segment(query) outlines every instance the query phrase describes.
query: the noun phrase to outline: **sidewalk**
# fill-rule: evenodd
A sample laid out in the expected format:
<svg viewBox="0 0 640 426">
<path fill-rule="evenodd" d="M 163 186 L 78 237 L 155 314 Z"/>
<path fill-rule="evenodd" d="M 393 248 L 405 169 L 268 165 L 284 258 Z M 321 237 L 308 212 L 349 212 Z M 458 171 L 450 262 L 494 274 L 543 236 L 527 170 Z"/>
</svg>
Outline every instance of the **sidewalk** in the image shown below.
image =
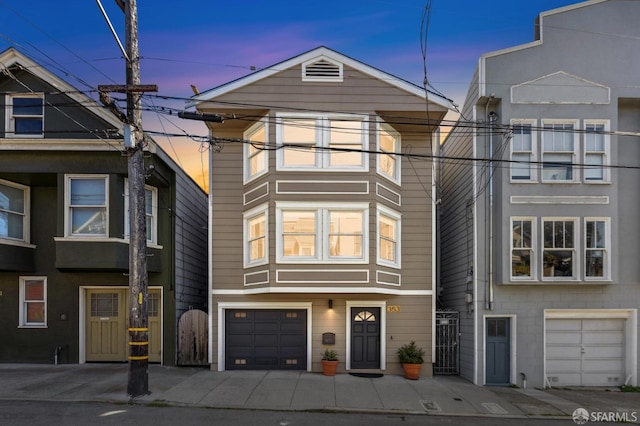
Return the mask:
<svg viewBox="0 0 640 426">
<path fill-rule="evenodd" d="M 566 418 L 578 407 L 594 410 L 614 411 L 621 410 L 640 412 L 640 395 L 620 392 L 555 390 L 545 391 L 533 389 L 495 388 L 476 386 L 458 376 L 438 376 L 412 381 L 396 375 L 386 375 L 380 378 L 365 378 L 342 374 L 328 378 L 318 373 L 281 371 L 238 371 L 214 372 L 207 369 L 166 367 L 149 365 L 149 388 L 151 394 L 136 399 L 136 403 L 223 408 L 285 410 L 311 410 L 389 412 L 412 414 L 476 416 Z M 33 365 L 29 364 L 0 364 L 0 399 L 11 400 L 91 401 L 126 402 L 130 399 L 126 394 L 128 364 Z"/>
</svg>

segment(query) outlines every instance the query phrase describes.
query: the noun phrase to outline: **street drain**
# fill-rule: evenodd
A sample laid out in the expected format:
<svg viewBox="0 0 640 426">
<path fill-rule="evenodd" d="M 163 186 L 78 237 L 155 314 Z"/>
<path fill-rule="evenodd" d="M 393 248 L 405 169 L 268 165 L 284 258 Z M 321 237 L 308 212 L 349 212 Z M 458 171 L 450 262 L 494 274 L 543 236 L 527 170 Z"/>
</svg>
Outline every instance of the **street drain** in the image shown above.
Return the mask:
<svg viewBox="0 0 640 426">
<path fill-rule="evenodd" d="M 420 402 L 424 409 L 428 411 L 441 411 L 441 409 L 435 401 L 429 401 L 421 400 Z"/>
</svg>

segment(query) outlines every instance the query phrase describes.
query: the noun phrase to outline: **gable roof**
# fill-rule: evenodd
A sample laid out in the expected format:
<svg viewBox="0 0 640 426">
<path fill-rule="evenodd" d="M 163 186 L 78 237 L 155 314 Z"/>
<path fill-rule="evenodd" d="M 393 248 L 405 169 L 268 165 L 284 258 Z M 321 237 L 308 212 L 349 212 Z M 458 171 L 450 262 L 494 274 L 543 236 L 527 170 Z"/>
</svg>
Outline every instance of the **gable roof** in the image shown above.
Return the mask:
<svg viewBox="0 0 640 426">
<path fill-rule="evenodd" d="M 391 85 L 422 98 L 426 99 L 425 89 L 412 83 L 342 54 L 326 47 L 321 46 L 248 75 L 226 83 L 194 96 L 187 103 L 187 107 L 192 107 L 198 104 L 261 80 L 290 68 L 322 59 L 345 65 L 372 77 L 382 80 Z M 427 91 L 429 101 L 448 109 L 454 109 L 453 101 L 440 95 Z"/>
<path fill-rule="evenodd" d="M 43 66 L 35 62 L 14 48 L 11 47 L 0 53 L 0 71 L 11 66 L 18 65 L 22 67 L 27 71 L 62 92 L 67 96 L 85 107 L 91 113 L 104 120 L 118 129 L 122 129 L 123 125 L 118 119 L 105 108 L 100 105 L 94 100 L 49 71 Z"/>
</svg>

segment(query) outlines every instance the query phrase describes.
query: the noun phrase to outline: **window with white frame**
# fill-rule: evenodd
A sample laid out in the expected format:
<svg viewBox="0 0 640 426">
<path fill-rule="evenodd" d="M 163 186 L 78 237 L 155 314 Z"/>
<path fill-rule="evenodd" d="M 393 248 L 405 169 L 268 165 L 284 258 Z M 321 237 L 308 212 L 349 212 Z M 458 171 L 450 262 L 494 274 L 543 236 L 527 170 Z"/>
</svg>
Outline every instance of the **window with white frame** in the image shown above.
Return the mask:
<svg viewBox="0 0 640 426">
<path fill-rule="evenodd" d="M 533 122 L 519 122 L 513 121 L 512 126 L 511 155 L 511 179 L 514 181 L 529 181 L 534 179 L 533 166 L 532 162 L 535 161 L 534 148 L 535 150 L 534 137 L 532 129 Z"/>
<path fill-rule="evenodd" d="M 608 227 L 609 223 L 607 219 L 597 218 L 585 218 L 585 276 L 585 280 L 596 279 L 609 279 Z"/>
<path fill-rule="evenodd" d="M 584 178 L 586 182 L 599 182 L 606 181 L 605 168 L 607 164 L 607 159 L 608 141 L 609 137 L 606 133 L 608 130 L 608 122 L 595 122 L 585 121 L 584 146 Z"/>
<path fill-rule="evenodd" d="M 65 235 L 69 236 L 108 237 L 108 176 L 104 175 L 66 175 L 65 197 L 66 209 L 66 230 Z"/>
<path fill-rule="evenodd" d="M 28 187 L 0 179 L 0 240 L 8 240 L 29 243 L 29 187 Z"/>
<path fill-rule="evenodd" d="M 264 264 L 268 262 L 268 210 L 267 205 L 263 205 L 244 213 L 244 266 L 247 267 L 255 266 Z"/>
<path fill-rule="evenodd" d="M 146 237 L 146 242 L 153 244 L 157 244 L 157 216 L 158 196 L 158 192 L 157 188 L 151 186 L 145 185 L 145 215 Z M 124 219 L 125 227 L 125 238 L 128 239 L 130 235 L 130 202 L 128 180 L 125 178 L 125 198 L 124 202 L 125 206 L 125 215 Z"/>
<path fill-rule="evenodd" d="M 534 279 L 534 265 L 535 223 L 535 219 L 531 218 L 511 218 L 511 275 L 512 279 Z"/>
<path fill-rule="evenodd" d="M 380 152 L 377 156 L 377 169 L 378 173 L 397 183 L 400 183 L 400 157 L 395 154 L 400 153 L 400 135 L 395 131 L 387 123 L 379 123 L 378 133 L 378 151 Z"/>
<path fill-rule="evenodd" d="M 363 263 L 367 262 L 368 204 L 362 203 L 339 203 L 333 204 L 321 203 L 276 203 L 277 215 L 276 219 L 277 231 L 276 249 L 278 262 L 303 263 Z"/>
<path fill-rule="evenodd" d="M 576 229 L 577 225 L 575 219 L 543 219 L 543 278 L 564 279 L 573 279 L 577 277 L 576 264 Z"/>
<path fill-rule="evenodd" d="M 20 277 L 20 290 L 19 325 L 22 327 L 46 327 L 47 321 L 47 311 L 46 307 L 47 303 L 47 281 L 46 277 Z"/>
<path fill-rule="evenodd" d="M 268 152 L 266 149 L 267 135 L 268 133 L 266 121 L 260 121 L 249 128 L 245 133 L 243 138 L 246 142 L 244 146 L 245 170 L 245 183 L 267 172 L 268 168 Z"/>
<path fill-rule="evenodd" d="M 542 149 L 542 158 L 543 164 L 542 177 L 543 181 L 553 182 L 558 181 L 572 181 L 574 180 L 575 146 L 574 136 L 575 122 L 543 122 Z"/>
<path fill-rule="evenodd" d="M 379 204 L 377 208 L 377 264 L 396 268 L 400 268 L 401 264 L 401 214 Z"/>
<path fill-rule="evenodd" d="M 364 151 L 368 149 L 368 134 L 366 117 L 362 116 L 306 115 L 288 114 L 278 116 L 276 128 L 277 145 L 284 148 L 277 150 L 277 159 L 278 169 L 287 170 L 313 170 L 366 171 L 368 163 Z"/>
<path fill-rule="evenodd" d="M 6 96 L 8 130 L 9 137 L 42 137 L 44 132 L 44 95 L 40 93 L 31 93 L 27 94 L 12 94 Z"/>
</svg>

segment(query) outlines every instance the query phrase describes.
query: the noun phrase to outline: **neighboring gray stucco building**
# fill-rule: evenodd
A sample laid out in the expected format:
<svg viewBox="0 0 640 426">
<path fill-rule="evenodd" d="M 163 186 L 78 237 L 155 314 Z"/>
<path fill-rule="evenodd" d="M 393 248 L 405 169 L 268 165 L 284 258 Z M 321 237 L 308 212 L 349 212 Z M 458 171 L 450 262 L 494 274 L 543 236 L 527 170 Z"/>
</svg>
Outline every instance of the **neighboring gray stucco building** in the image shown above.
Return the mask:
<svg viewBox="0 0 640 426">
<path fill-rule="evenodd" d="M 441 209 L 441 288 L 438 295 L 443 307 L 460 310 L 460 374 L 478 384 L 512 384 L 532 386 L 614 386 L 638 383 L 638 306 L 640 299 L 639 225 L 637 217 L 640 155 L 640 32 L 640 2 L 625 0 L 594 0 L 542 13 L 536 22 L 536 38 L 532 43 L 483 55 L 480 59 L 463 108 L 463 117 L 443 145 Z"/>
</svg>

